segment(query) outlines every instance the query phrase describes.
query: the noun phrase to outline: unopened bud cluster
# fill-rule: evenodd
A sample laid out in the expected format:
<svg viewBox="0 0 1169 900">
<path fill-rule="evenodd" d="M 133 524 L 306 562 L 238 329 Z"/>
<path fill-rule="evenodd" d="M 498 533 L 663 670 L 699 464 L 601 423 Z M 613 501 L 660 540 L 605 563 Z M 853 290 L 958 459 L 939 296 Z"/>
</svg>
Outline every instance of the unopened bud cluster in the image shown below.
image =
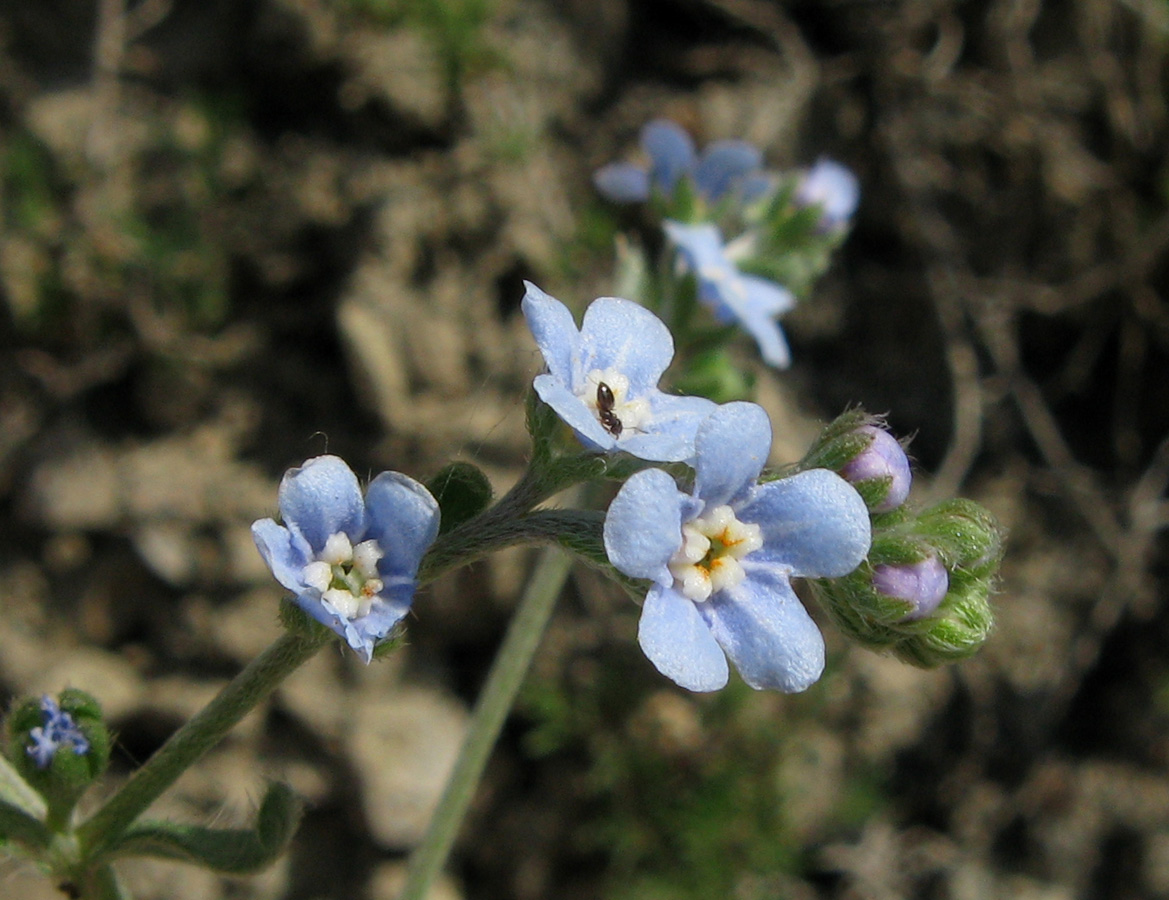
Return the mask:
<svg viewBox="0 0 1169 900">
<path fill-rule="evenodd" d="M 969 657 L 983 644 L 992 629 L 993 615 L 989 602 L 1001 554 L 1001 528 L 991 514 L 978 504 L 962 499 L 950 500 L 917 513 L 906 503 L 911 483 L 910 463 L 900 443 L 886 430 L 882 422 L 858 409 L 844 414 L 826 428 L 798 468 L 831 467 L 854 485 L 869 507 L 873 528 L 873 542 L 867 560 L 845 578 L 812 581 L 814 594 L 843 633 L 869 648 L 890 652 L 913 665 L 931 667 Z"/>
</svg>

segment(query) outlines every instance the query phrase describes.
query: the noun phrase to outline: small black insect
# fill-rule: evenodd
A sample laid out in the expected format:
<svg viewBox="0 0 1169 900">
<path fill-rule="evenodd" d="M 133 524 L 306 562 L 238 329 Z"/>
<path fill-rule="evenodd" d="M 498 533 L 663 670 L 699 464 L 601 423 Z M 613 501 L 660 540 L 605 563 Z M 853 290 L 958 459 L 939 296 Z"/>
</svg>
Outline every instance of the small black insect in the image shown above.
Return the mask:
<svg viewBox="0 0 1169 900">
<path fill-rule="evenodd" d="M 606 383 L 600 382 L 597 387 L 596 400 L 600 422 L 605 429 L 615 437 L 619 437 L 623 429 L 622 423 L 613 410 L 615 399 L 611 389 Z"/>
</svg>

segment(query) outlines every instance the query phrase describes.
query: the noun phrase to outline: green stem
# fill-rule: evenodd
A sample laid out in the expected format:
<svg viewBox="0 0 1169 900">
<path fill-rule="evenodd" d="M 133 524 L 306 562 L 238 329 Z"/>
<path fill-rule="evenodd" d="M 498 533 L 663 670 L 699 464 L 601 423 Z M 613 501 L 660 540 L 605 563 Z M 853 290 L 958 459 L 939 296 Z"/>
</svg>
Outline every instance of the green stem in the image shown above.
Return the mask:
<svg viewBox="0 0 1169 900">
<path fill-rule="evenodd" d="M 444 865 L 488 759 L 536 651 L 554 605 L 571 568 L 571 559 L 557 548 L 546 548 L 542 553 L 499 650 L 478 701 L 458 759 L 422 842 L 411 858 L 407 883 L 398 900 L 423 900 Z"/>
<path fill-rule="evenodd" d="M 310 635 L 286 632 L 244 669 L 202 710 L 186 723 L 89 819 L 78 830 L 84 859 L 94 861 L 114 845 L 127 828 L 188 768 L 213 747 L 249 712 L 267 697 L 284 679 L 335 636 L 324 628 Z"/>
</svg>

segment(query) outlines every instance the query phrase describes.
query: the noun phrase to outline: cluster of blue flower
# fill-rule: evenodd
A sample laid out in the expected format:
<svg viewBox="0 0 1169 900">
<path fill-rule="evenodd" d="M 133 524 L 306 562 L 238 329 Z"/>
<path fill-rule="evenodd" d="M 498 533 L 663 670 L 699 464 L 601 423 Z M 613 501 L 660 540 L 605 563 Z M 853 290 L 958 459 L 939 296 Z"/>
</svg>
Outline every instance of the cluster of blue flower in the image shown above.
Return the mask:
<svg viewBox="0 0 1169 900">
<path fill-rule="evenodd" d="M 76 755 L 83 755 L 89 752 L 90 745 L 89 741 L 78 727 L 70 713 L 61 709 L 56 699 L 48 695 L 42 695 L 40 709 L 42 716 L 41 724 L 29 730 L 29 742 L 25 750 L 38 769 L 47 770 L 59 748 L 68 747 Z"/>
<path fill-rule="evenodd" d="M 612 565 L 625 575 L 650 582 L 638 629 L 641 646 L 656 668 L 682 686 L 699 692 L 720 689 L 728 680 L 727 656 L 752 687 L 800 692 L 820 677 L 825 649 L 819 630 L 790 587 L 792 577 L 835 578 L 849 574 L 866 558 L 871 542 L 870 509 L 851 483 L 879 483 L 886 491 L 872 511 L 883 514 L 901 505 L 909 491 L 909 463 L 902 448 L 886 431 L 867 424 L 855 430 L 868 444 L 837 473 L 819 467 L 759 484 L 773 438 L 764 409 L 745 401 L 724 404 L 662 392 L 658 382 L 674 357 L 671 333 L 653 313 L 625 299 L 600 297 L 589 306 L 579 329 L 567 307 L 530 283 L 521 306 L 546 365 L 532 387 L 588 451 L 603 454 L 620 452 L 650 463 L 685 463 L 693 472 L 692 488 L 684 492 L 665 469 L 647 468 L 628 477 L 610 506 L 603 527 L 604 548 Z M 409 608 L 422 558 L 439 532 L 439 505 L 424 486 L 400 473 L 386 472 L 372 480 L 363 497 L 355 474 L 337 457 L 322 455 L 287 473 L 278 492 L 283 525 L 264 518 L 252 526 L 256 543 L 278 581 L 292 592 L 304 611 L 342 636 L 367 661 Z M 882 592 L 914 603 L 913 616 L 924 616 L 945 594 L 945 568 L 932 556 L 929 563 L 879 567 L 873 581 Z"/>
<path fill-rule="evenodd" d="M 927 668 L 967 657 L 985 641 L 993 621 L 989 603 L 1001 551 L 1000 527 L 979 505 L 956 498 L 917 513 L 908 504 L 910 460 L 881 422 L 858 408 L 829 423 L 803 459 L 777 472 L 767 471 L 773 432 L 765 409 L 744 399 L 751 380 L 722 349 L 739 325 L 755 338 L 765 363 L 786 368 L 792 355 L 777 319 L 807 294 L 843 237 L 858 200 L 857 181 L 844 167 L 826 160 L 792 177 L 765 171 L 759 150 L 741 141 L 718 141 L 699 154 L 683 129 L 659 119 L 641 131 L 647 165 L 616 163 L 596 172 L 595 185 L 611 201 L 647 203 L 660 219 L 666 265 L 646 266 L 631 299 L 604 297 L 590 303 L 579 326 L 567 306 L 528 282 L 521 308 L 546 366 L 533 380 L 526 407 L 533 454 L 521 481 L 493 505 L 488 479 L 470 463 L 451 463 L 428 486 L 398 472 L 382 472 L 364 488 L 344 460 L 325 454 L 285 473 L 278 491 L 279 520 L 264 517 L 251 526 L 256 547 L 292 601 L 283 607 L 287 633 L 244 670 L 84 823 L 73 826 L 74 805 L 109 763 L 110 737 L 95 699 L 76 689 L 21 702 L 8 717 L 9 752 L 0 756 L 0 840 L 15 842 L 84 897 L 119 897 L 111 860 L 137 854 L 184 859 L 222 872 L 256 871 L 284 851 L 301 809 L 290 789 L 273 786 L 263 800 L 254 833 L 137 821 L 155 799 L 297 666 L 339 635 L 366 663 L 391 647 L 420 584 L 498 548 L 528 541 L 554 541 L 643 595 L 637 640 L 654 667 L 686 690 L 714 692 L 727 684 L 732 665 L 752 688 L 800 692 L 819 679 L 825 664 L 825 639 L 792 587 L 799 578 L 845 637 Z M 536 572 L 491 675 L 458 772 L 480 771 L 558 591 Z M 445 796 L 404 896 L 423 897 L 470 798 L 473 776 L 458 776 Z M 622 482 L 605 511 L 542 509 L 542 503 L 572 485 L 602 480 Z M 713 314 L 714 328 L 696 323 L 703 306 Z M 680 377 L 665 391 L 661 382 L 672 365 Z"/>
<path fill-rule="evenodd" d="M 818 466 L 759 483 L 771 449 L 771 423 L 761 406 L 666 393 L 659 385 L 676 352 L 670 328 L 644 305 L 607 296 L 590 303 L 579 327 L 566 306 L 529 282 L 521 308 L 546 365 L 533 381 L 534 394 L 566 425 L 585 454 L 628 456 L 642 463 L 625 481 L 607 511 L 601 535 L 605 555 L 616 572 L 649 582 L 639 626 L 639 642 L 652 664 L 678 684 L 693 691 L 719 690 L 729 679 L 728 657 L 748 685 L 791 692 L 805 689 L 819 678 L 825 661 L 823 637 L 791 587 L 791 578 L 836 579 L 854 572 L 866 560 L 873 538 L 873 519 L 901 508 L 910 488 L 910 467 L 903 448 L 887 431 L 865 418 L 847 432 L 854 451 L 833 470 Z M 337 457 L 322 455 L 287 473 L 278 491 L 282 524 L 263 518 L 252 527 L 258 548 L 276 577 L 309 616 L 337 632 L 367 662 L 409 609 L 423 559 L 440 530 L 440 506 L 425 486 L 397 472 L 382 473 L 362 492 L 353 471 Z M 857 181 L 844 167 L 824 159 L 789 185 L 763 170 L 760 151 L 741 141 L 718 141 L 699 155 L 688 135 L 673 123 L 658 119 L 641 131 L 648 166 L 614 163 L 596 172 L 595 183 L 606 197 L 619 202 L 656 202 L 689 222 L 665 217 L 662 225 L 683 270 L 694 275 L 697 295 L 719 318 L 740 323 L 757 339 L 766 362 L 783 367 L 791 358 L 776 317 L 794 305 L 794 293 L 774 281 L 740 271 L 716 224 L 703 218 L 733 211 L 749 225 L 736 242 L 758 246 L 761 215 L 750 215 L 751 204 L 780 204 L 811 215 L 814 231 L 842 232 L 857 203 Z M 935 553 L 904 562 L 872 566 L 864 575 L 870 590 L 895 600 L 899 620 L 927 617 L 948 593 L 948 571 Z M 650 464 L 685 464 L 682 490 L 674 473 Z M 870 488 L 864 498 L 853 485 Z"/>
<path fill-rule="evenodd" d="M 641 130 L 641 147 L 648 159 L 647 166 L 615 162 L 596 171 L 593 181 L 601 194 L 616 203 L 656 201 L 662 210 L 664 234 L 677 251 L 679 265 L 696 279 L 699 298 L 721 323 L 740 325 L 755 339 L 765 362 L 778 368 L 787 368 L 792 360 L 785 336 L 776 319 L 794 307 L 797 298 L 789 287 L 746 271 L 754 258 L 775 255 L 767 234 L 783 213 L 804 217 L 809 228 L 833 242 L 843 235 L 860 199 L 857 178 L 841 164 L 825 159 L 791 179 L 764 170 L 761 151 L 744 141 L 718 140 L 698 154 L 689 135 L 672 121 L 655 119 Z M 727 242 L 718 220 L 739 228 L 741 233 Z"/>
</svg>

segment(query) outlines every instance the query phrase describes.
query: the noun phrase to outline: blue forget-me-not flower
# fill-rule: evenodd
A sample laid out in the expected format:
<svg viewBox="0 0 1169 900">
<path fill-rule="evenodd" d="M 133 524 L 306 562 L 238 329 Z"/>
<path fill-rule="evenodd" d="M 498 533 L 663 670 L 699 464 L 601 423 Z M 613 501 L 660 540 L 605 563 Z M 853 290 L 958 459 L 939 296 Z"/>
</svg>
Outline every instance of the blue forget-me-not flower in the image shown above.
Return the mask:
<svg viewBox="0 0 1169 900">
<path fill-rule="evenodd" d="M 692 495 L 681 492 L 670 475 L 659 469 L 644 470 L 629 478 L 610 505 L 604 526 L 604 543 L 611 563 L 624 574 L 652 581 L 640 616 L 639 643 L 657 669 L 683 687 L 696 691 L 716 691 L 728 682 L 727 656 L 752 688 L 799 692 L 818 680 L 824 665 L 824 638 L 790 586 L 791 577 L 839 577 L 851 572 L 867 555 L 871 536 L 868 512 L 858 492 L 833 472 L 817 468 L 761 485 L 756 483 L 771 446 L 771 426 L 765 411 L 754 403 L 734 402 L 719 407 L 701 426 L 696 437 L 696 476 Z"/>
<path fill-rule="evenodd" d="M 715 409 L 715 403 L 703 398 L 670 395 L 658 389 L 658 382 L 674 356 L 673 338 L 663 322 L 639 304 L 619 298 L 598 298 L 587 307 L 580 330 L 566 306 L 527 281 L 522 310 L 548 369 L 533 381 L 535 392 L 569 425 L 586 448 L 603 452 L 620 450 L 650 461 L 686 461 L 694 456 L 694 435 L 701 421 Z"/>
<path fill-rule="evenodd" d="M 798 206 L 818 206 L 821 211 L 820 228 L 825 231 L 841 228 L 846 224 L 856 210 L 859 200 L 859 184 L 854 174 L 842 164 L 822 158 L 810 169 L 802 175 L 796 188 L 794 199 Z"/>
<path fill-rule="evenodd" d="M 344 461 L 333 455 L 318 456 L 286 472 L 279 489 L 278 502 L 283 524 L 266 517 L 251 526 L 256 545 L 278 582 L 294 594 L 296 603 L 308 614 L 340 635 L 368 663 L 376 644 L 387 636 L 410 607 L 416 587 L 417 570 L 423 555 L 437 536 L 440 517 L 437 501 L 422 484 L 398 472 L 383 472 L 367 486 L 364 497 L 355 474 Z"/>
<path fill-rule="evenodd" d="M 30 743 L 26 746 L 26 751 L 38 769 L 48 769 L 57 751 L 64 746 L 70 747 L 76 755 L 83 755 L 89 751 L 90 745 L 88 740 L 78 727 L 69 713 L 61 709 L 55 699 L 48 695 L 44 695 L 41 700 L 42 724 L 29 730 Z"/>
<path fill-rule="evenodd" d="M 795 296 L 784 287 L 764 278 L 742 273 L 729 257 L 718 228 L 711 224 L 688 225 L 667 220 L 664 225 L 667 236 L 677 248 L 686 268 L 693 272 L 697 281 L 699 299 L 711 308 L 716 318 L 725 323 L 737 323 L 749 332 L 756 341 L 764 361 L 778 368 L 787 368 L 791 362 L 790 352 L 785 335 L 775 319 L 795 306 Z"/>
<path fill-rule="evenodd" d="M 754 199 L 769 188 L 771 181 L 761 172 L 762 154 L 758 148 L 741 140 L 725 140 L 713 142 L 699 155 L 689 134 L 671 120 L 659 119 L 647 123 L 641 131 L 640 144 L 649 160 L 648 167 L 628 163 L 612 163 L 601 168 L 594 175 L 594 184 L 603 196 L 617 203 L 645 202 L 655 190 L 670 197 L 683 176 L 691 179 L 699 195 L 708 203 L 715 203 L 737 189 L 745 200 Z"/>
</svg>

